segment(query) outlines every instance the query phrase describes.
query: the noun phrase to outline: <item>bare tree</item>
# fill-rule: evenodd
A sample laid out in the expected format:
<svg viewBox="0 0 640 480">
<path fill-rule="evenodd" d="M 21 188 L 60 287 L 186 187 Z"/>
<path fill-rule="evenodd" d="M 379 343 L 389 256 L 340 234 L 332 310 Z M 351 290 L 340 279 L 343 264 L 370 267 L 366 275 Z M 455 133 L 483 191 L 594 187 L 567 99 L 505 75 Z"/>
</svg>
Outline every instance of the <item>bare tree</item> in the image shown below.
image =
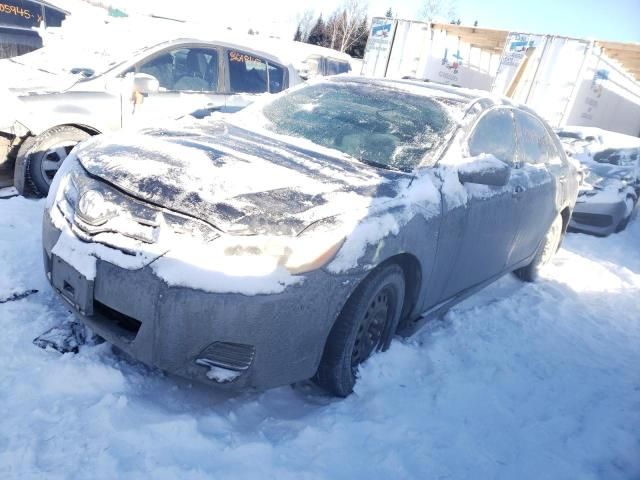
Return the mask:
<svg viewBox="0 0 640 480">
<path fill-rule="evenodd" d="M 424 20 L 429 22 L 438 21 L 448 21 L 457 17 L 457 4 L 456 0 L 424 0 L 422 4 L 421 15 Z"/>
<path fill-rule="evenodd" d="M 325 28 L 327 47 L 334 49 L 336 49 L 342 40 L 342 14 L 337 10 L 332 13 L 327 22 Z"/>
<path fill-rule="evenodd" d="M 339 31 L 340 35 L 339 50 L 343 52 L 351 48 L 355 42 L 359 40 L 362 35 L 361 26 L 367 18 L 368 5 L 361 0 L 345 0 L 341 8 L 342 12 L 338 17 L 340 25 Z"/>
<path fill-rule="evenodd" d="M 313 10 L 307 9 L 302 14 L 298 14 L 297 18 L 298 26 L 300 31 L 301 41 L 306 41 L 314 25 L 315 15 Z"/>
</svg>

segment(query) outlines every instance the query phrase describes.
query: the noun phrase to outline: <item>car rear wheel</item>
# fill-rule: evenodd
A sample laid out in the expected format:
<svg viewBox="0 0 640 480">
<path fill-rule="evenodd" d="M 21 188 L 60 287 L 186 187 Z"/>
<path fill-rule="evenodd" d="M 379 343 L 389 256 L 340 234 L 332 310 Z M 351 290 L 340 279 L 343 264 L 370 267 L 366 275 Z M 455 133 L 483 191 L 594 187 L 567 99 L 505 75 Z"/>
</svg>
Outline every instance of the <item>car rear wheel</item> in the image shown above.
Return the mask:
<svg viewBox="0 0 640 480">
<path fill-rule="evenodd" d="M 317 384 L 337 396 L 345 397 L 352 393 L 358 374 L 359 366 L 376 351 L 386 348 L 399 323 L 404 301 L 405 289 L 405 281 L 402 269 L 397 264 L 390 264 L 372 273 L 357 289 L 347 302 L 330 333 L 315 380 Z"/>
<path fill-rule="evenodd" d="M 90 134 L 78 128 L 70 126 L 57 126 L 35 137 L 27 138 L 19 150 L 16 167 L 16 175 L 20 175 L 24 178 L 16 178 L 15 184 L 19 191 L 26 196 L 42 197 L 47 195 L 54 176 L 72 149 L 79 143 L 89 138 Z"/>
<path fill-rule="evenodd" d="M 548 231 L 533 260 L 530 264 L 514 271 L 514 273 L 521 281 L 532 282 L 536 280 L 542 267 L 548 263 L 553 257 L 559 248 L 562 240 L 563 230 L 563 223 L 562 216 L 559 214 L 555 219 Z"/>
</svg>

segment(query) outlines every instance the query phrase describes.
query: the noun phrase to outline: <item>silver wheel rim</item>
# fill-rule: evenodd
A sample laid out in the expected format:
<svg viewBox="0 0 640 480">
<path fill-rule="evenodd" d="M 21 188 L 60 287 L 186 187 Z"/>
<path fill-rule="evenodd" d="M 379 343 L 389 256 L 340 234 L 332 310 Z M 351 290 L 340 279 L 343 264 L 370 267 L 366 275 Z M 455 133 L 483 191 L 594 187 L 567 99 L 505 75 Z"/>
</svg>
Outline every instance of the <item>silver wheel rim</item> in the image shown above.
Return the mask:
<svg viewBox="0 0 640 480">
<path fill-rule="evenodd" d="M 67 141 L 63 142 L 60 142 L 49 148 L 44 155 L 40 167 L 42 178 L 50 185 L 56 173 L 73 148 L 77 145 L 78 142 L 72 141 Z"/>
<path fill-rule="evenodd" d="M 562 222 L 560 218 L 557 218 L 553 223 L 548 233 L 547 234 L 543 252 L 541 261 L 541 265 L 544 265 L 548 263 L 554 255 L 558 248 L 562 232 Z"/>
</svg>

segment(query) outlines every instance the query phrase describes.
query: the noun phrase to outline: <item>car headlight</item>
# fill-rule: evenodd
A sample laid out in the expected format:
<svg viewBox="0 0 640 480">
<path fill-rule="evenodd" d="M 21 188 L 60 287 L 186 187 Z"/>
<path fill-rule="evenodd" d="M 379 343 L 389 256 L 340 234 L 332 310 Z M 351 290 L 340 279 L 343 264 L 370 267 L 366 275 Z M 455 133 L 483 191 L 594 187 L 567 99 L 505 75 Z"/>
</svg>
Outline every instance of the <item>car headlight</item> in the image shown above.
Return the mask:
<svg viewBox="0 0 640 480">
<path fill-rule="evenodd" d="M 84 170 L 73 151 L 72 151 L 62 164 L 55 176 L 50 187 L 47 199 L 47 208 L 49 208 L 54 204 L 63 200 L 68 202 L 70 206 L 75 207 L 77 200 L 78 192 L 78 188 L 76 180 L 78 174 L 84 171 Z"/>
<path fill-rule="evenodd" d="M 321 268 L 333 259 L 345 241 L 344 235 L 334 232 L 304 234 L 298 237 L 258 236 L 239 237 L 235 236 L 223 236 L 209 244 L 215 251 L 213 257 L 221 270 L 235 270 L 239 272 L 250 270 L 264 270 L 268 271 L 278 266 L 284 267 L 290 274 L 302 274 Z"/>
<path fill-rule="evenodd" d="M 99 190 L 90 189 L 83 192 L 78 199 L 77 198 L 77 191 L 68 193 L 72 198 L 76 197 L 77 203 L 76 214 L 81 220 L 90 225 L 95 226 L 99 226 L 104 224 L 109 220 L 117 215 L 117 207 L 111 202 L 105 199 L 103 194 Z M 65 198 L 68 198 L 65 193 Z"/>
</svg>

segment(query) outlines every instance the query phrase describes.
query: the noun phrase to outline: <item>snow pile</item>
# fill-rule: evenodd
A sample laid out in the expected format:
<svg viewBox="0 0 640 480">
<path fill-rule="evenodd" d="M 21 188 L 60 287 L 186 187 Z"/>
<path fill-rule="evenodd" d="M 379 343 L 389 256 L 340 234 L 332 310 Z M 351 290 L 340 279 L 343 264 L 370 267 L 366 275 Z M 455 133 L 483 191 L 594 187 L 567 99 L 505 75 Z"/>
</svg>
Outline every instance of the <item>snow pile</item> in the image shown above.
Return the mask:
<svg viewBox="0 0 640 480">
<path fill-rule="evenodd" d="M 538 283 L 525 285 L 508 276 L 453 309 L 442 321 L 433 323 L 411 339 L 394 341 L 389 351 L 377 355 L 363 366 L 355 394 L 344 401 L 325 397 L 306 384 L 250 394 L 231 395 L 163 375 L 113 351 L 108 344 L 83 347 L 77 355 L 61 355 L 32 347 L 30 340 L 69 316 L 65 306 L 48 288 L 41 265 L 40 220 L 43 203 L 17 198 L 0 202 L 0 297 L 21 290 L 37 288 L 41 292 L 19 301 L 0 304 L 0 366 L 0 474 L 7 479 L 34 478 L 231 479 L 244 478 L 313 479 L 438 478 L 461 479 L 475 478 L 510 479 L 572 478 L 626 480 L 640 477 L 640 377 L 637 370 L 640 363 L 640 221 L 634 220 L 624 232 L 603 239 L 571 234 Z"/>
</svg>

